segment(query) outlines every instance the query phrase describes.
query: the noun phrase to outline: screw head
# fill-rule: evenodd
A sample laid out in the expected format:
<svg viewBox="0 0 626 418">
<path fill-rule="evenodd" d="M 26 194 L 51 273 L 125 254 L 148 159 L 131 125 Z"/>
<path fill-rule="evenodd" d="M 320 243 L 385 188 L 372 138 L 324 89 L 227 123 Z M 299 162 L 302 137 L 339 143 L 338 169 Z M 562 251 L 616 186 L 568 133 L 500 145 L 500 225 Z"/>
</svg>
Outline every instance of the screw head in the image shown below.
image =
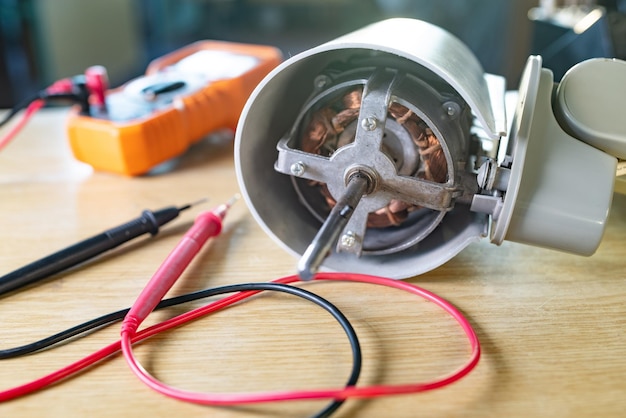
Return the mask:
<svg viewBox="0 0 626 418">
<path fill-rule="evenodd" d="M 349 248 L 353 247 L 356 243 L 357 238 L 355 233 L 351 231 L 347 231 L 346 233 L 341 236 L 340 242 L 341 246 L 345 248 Z"/>
<path fill-rule="evenodd" d="M 295 176 L 301 176 L 306 172 L 304 163 L 300 162 L 295 162 L 297 163 L 293 163 L 290 167 L 290 172 Z"/>
<path fill-rule="evenodd" d="M 364 118 L 361 123 L 361 126 L 367 131 L 372 131 L 376 129 L 378 125 L 378 120 L 374 117 L 371 116 Z"/>
<path fill-rule="evenodd" d="M 448 101 L 443 104 L 444 110 L 448 117 L 453 118 L 455 118 L 461 111 L 461 109 L 458 103 L 452 101 Z"/>
</svg>

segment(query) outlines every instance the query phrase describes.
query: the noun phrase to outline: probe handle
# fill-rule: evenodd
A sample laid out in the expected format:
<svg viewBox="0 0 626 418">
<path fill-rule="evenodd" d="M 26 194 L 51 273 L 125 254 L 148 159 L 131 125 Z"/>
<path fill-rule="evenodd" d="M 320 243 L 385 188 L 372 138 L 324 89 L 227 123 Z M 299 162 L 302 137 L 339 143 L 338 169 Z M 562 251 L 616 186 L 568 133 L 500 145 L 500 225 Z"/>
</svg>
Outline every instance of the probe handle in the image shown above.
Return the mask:
<svg viewBox="0 0 626 418">
<path fill-rule="evenodd" d="M 193 225 L 161 265 L 141 293 L 126 316 L 125 323 L 129 320 L 137 326 L 150 314 L 180 276 L 209 238 L 219 235 L 222 228 L 222 219 L 225 212 L 218 209 L 198 215 Z"/>
<path fill-rule="evenodd" d="M 118 246 L 130 240 L 146 233 L 153 235 L 157 234 L 160 226 L 175 218 L 180 212 L 179 208 L 170 207 L 154 212 L 145 209 L 141 216 L 122 225 L 112 228 L 31 263 L 12 272 L 0 277 L 0 295 L 48 277 L 81 263 Z"/>
</svg>

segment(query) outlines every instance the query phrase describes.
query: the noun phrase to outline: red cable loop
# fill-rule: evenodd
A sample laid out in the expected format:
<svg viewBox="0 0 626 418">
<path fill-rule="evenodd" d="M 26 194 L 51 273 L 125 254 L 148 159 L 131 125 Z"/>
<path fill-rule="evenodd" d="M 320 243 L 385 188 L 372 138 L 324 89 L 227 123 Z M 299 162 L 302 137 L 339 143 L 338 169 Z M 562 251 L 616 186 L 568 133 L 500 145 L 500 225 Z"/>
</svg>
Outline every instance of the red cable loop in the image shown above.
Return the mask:
<svg viewBox="0 0 626 418">
<path fill-rule="evenodd" d="M 428 382 L 394 385 L 380 385 L 334 389 L 249 393 L 200 393 L 178 390 L 157 380 L 146 372 L 136 360 L 132 352 L 132 344 L 164 331 L 217 311 L 260 292 L 256 291 L 240 292 L 180 315 L 131 335 L 127 327 L 123 327 L 122 339 L 66 367 L 34 381 L 11 389 L 0 392 L 0 402 L 16 398 L 44 388 L 81 371 L 122 349 L 132 371 L 145 383 L 153 389 L 170 397 L 194 403 L 213 405 L 229 405 L 303 399 L 369 397 L 420 392 L 437 389 L 458 381 L 476 367 L 480 357 L 480 346 L 477 336 L 470 323 L 453 305 L 431 292 L 406 282 L 379 277 L 356 274 L 340 273 L 319 273 L 314 280 L 326 280 L 360 282 L 386 286 L 407 291 L 435 303 L 447 312 L 460 324 L 470 343 L 471 351 L 469 360 L 461 367 L 452 373 L 436 380 Z M 288 276 L 273 282 L 286 284 L 299 281 L 298 276 Z"/>
<path fill-rule="evenodd" d="M 193 403 L 212 405 L 229 405 L 305 399 L 317 399 L 326 398 L 343 399 L 351 397 L 376 397 L 385 395 L 415 393 L 432 390 L 446 386 L 457 381 L 469 373 L 478 363 L 480 356 L 480 345 L 477 337 L 471 325 L 453 305 L 436 295 L 417 286 L 401 281 L 380 277 L 357 274 L 341 273 L 321 273 L 316 275 L 315 280 L 327 280 L 361 282 L 396 288 L 415 294 L 435 303 L 451 315 L 461 326 L 469 340 L 472 351 L 469 361 L 462 367 L 451 374 L 430 382 L 398 385 L 380 385 L 334 389 L 249 393 L 204 393 L 185 391 L 174 388 L 159 381 L 152 376 L 138 363 L 132 352 L 132 334 L 126 331 L 122 331 L 122 350 L 129 366 L 135 375 L 150 388 L 169 397 Z M 185 314 L 180 315 L 178 323 L 185 323 L 216 310 L 208 305 Z M 299 280 L 298 276 L 290 276 L 276 281 L 283 283 L 291 283 Z M 226 304 L 235 303 L 230 301 Z"/>
</svg>

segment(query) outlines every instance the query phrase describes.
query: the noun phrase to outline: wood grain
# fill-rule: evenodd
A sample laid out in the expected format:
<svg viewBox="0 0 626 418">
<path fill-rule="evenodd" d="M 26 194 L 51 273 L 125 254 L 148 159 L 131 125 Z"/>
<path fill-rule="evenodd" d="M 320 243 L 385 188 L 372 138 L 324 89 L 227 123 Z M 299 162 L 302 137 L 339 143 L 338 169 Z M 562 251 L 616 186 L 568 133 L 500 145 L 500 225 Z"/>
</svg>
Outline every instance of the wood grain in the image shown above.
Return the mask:
<svg viewBox="0 0 626 418">
<path fill-rule="evenodd" d="M 486 242 L 472 245 L 442 267 L 411 280 L 456 304 L 477 328 L 484 354 L 476 371 L 455 385 L 432 393 L 348 401 L 336 417 L 599 417 L 622 417 L 626 408 L 626 241 L 626 196 L 615 195 L 606 235 L 596 255 L 587 258 L 509 243 L 497 247 Z M 65 110 L 43 110 L 0 155 L 0 273 L 6 273 L 44 255 L 134 217 L 142 211 L 209 197 L 212 205 L 223 202 L 238 191 L 233 164 L 233 141 L 203 140 L 174 162 L 166 174 L 129 178 L 97 172 L 74 160 L 64 137 Z M 253 391 L 341 386 L 350 371 L 349 347 L 339 327 L 320 309 L 298 299 L 270 294 L 152 339 L 137 347 L 137 353 L 150 371 L 167 382 L 188 389 L 208 391 Z M 104 313 L 128 306 L 204 206 L 189 210 L 155 237 L 141 239 L 66 273 L 0 299 L 0 338 L 2 349 L 26 343 Z M 305 286 L 336 303 L 352 320 L 361 339 L 365 358 L 361 384 L 402 383 L 431 379 L 462 364 L 469 352 L 466 343 L 456 324 L 433 305 L 394 290 L 357 284 L 313 283 Z M 120 356 L 114 356 L 76 377 L 32 395 L 0 405 L 0 416 L 40 417 L 44 416 L 109 417 L 142 415 L 156 417 L 306 417 L 324 405 L 325 401 L 292 402 L 231 408 L 205 407 L 178 402 L 154 393 L 133 377 Z M 227 219 L 224 235 L 210 244 L 171 291 L 170 295 L 230 283 L 269 280 L 295 272 L 295 260 L 263 233 L 243 203 L 238 203 Z M 112 326 L 69 344 L 23 358 L 1 361 L 0 390 L 26 382 L 82 357 L 118 338 L 118 326 Z M 188 308 L 179 307 L 151 315 L 149 321 L 162 320 Z"/>
</svg>

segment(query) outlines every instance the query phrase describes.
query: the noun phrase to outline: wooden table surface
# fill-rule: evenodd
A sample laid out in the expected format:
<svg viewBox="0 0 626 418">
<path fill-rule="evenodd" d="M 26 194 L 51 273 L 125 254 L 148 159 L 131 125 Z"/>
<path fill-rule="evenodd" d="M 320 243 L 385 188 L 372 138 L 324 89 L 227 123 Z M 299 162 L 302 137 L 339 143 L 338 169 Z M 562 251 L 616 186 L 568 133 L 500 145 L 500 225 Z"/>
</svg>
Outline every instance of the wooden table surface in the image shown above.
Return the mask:
<svg viewBox="0 0 626 418">
<path fill-rule="evenodd" d="M 498 247 L 486 242 L 472 245 L 441 268 L 410 280 L 454 303 L 472 322 L 482 343 L 483 355 L 477 368 L 460 382 L 436 392 L 349 401 L 337 411 L 336 417 L 625 417 L 626 411 L 626 196 L 616 194 L 604 240 L 594 256 L 587 258 L 510 243 Z M 0 269 L 3 274 L 77 241 L 138 216 L 142 210 L 179 205 L 207 196 L 213 204 L 221 203 L 238 191 L 233 165 L 233 141 L 223 137 L 196 144 L 164 174 L 130 178 L 98 172 L 73 159 L 64 134 L 65 109 L 41 111 L 13 142 L 0 153 Z M 258 391 L 341 387 L 351 366 L 349 346 L 341 330 L 324 311 L 292 297 L 269 294 L 148 340 L 136 347 L 138 356 L 149 371 L 173 386 L 200 391 Z M 54 278 L 0 298 L 0 349 L 33 341 L 99 315 L 129 306 L 199 212 L 209 208 L 206 204 L 183 213 L 156 237 L 146 237 Z M 428 381 L 462 365 L 470 351 L 456 323 L 431 304 L 399 291 L 362 284 L 312 283 L 303 286 L 333 301 L 352 320 L 363 345 L 364 361 L 360 385 Z M 75 377 L 40 392 L 0 405 L 0 417 L 38 417 L 47 416 L 104 417 L 137 416 L 166 417 L 309 417 L 327 401 L 302 401 L 232 407 L 205 407 L 172 400 L 150 390 L 132 375 L 121 356 L 115 355 Z M 296 260 L 279 248 L 257 225 L 242 201 L 233 208 L 226 221 L 224 234 L 204 249 L 171 291 L 170 295 L 231 283 L 268 280 L 294 273 Z M 35 355 L 1 361 L 0 391 L 30 381 L 78 359 L 117 339 L 119 326 L 115 325 Z M 147 322 L 162 320 L 201 303 L 154 313 Z"/>
</svg>

